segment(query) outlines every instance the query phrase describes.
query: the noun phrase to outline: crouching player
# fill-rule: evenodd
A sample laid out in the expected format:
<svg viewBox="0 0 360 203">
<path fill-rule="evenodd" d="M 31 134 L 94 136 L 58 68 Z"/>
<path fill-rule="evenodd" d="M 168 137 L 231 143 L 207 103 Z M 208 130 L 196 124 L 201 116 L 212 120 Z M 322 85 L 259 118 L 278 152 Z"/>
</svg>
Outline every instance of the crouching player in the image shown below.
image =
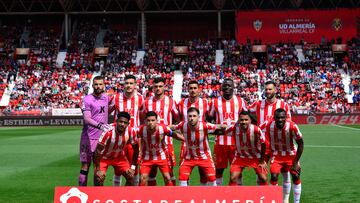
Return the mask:
<svg viewBox="0 0 360 203">
<path fill-rule="evenodd" d="M 267 165 L 264 159 L 266 148 L 265 141 L 265 137 L 261 130 L 258 126 L 251 124 L 251 117 L 249 111 L 242 111 L 239 115 L 239 119 L 236 123 L 226 130 L 226 133 L 231 133 L 234 138 L 236 147 L 236 151 L 235 156 L 231 164 L 230 173 L 230 181 L 229 185 L 238 185 L 237 181 L 239 177 L 241 177 L 243 169 L 246 167 L 249 167 L 254 169 L 257 175 L 257 185 L 267 185 Z"/>
<path fill-rule="evenodd" d="M 184 141 L 184 137 L 178 133 L 174 132 L 167 126 L 163 124 L 158 124 L 158 115 L 154 111 L 150 111 L 146 113 L 146 124 L 141 126 L 139 130 L 139 138 L 141 138 L 142 157 L 141 160 L 140 172 L 141 176 L 140 185 L 143 186 L 147 185 L 149 177 L 150 170 L 154 167 L 158 167 L 163 175 L 165 184 L 167 186 L 173 186 L 170 174 L 170 168 L 167 151 L 167 145 L 165 141 L 165 136 L 169 136 L 181 141 Z"/>
<path fill-rule="evenodd" d="M 127 181 L 125 185 L 133 185 L 134 183 L 135 166 L 137 162 L 139 151 L 138 141 L 137 136 L 136 130 L 128 126 L 131 118 L 129 114 L 125 112 L 119 112 L 117 115 L 116 126 L 111 130 L 103 133 L 99 139 L 95 154 L 95 165 L 94 163 L 95 171 L 95 186 L 103 186 L 106 175 L 107 169 L 109 166 L 113 166 L 115 175 L 118 176 L 123 175 Z M 131 167 L 128 160 L 125 155 L 124 151 L 124 147 L 129 143 L 132 145 L 134 152 L 133 160 L 131 160 Z"/>
<path fill-rule="evenodd" d="M 201 168 L 205 173 L 207 177 L 209 186 L 216 186 L 216 179 L 215 166 L 212 158 L 210 149 L 208 141 L 208 133 L 222 133 L 226 130 L 226 125 L 215 125 L 207 122 L 199 121 L 199 110 L 194 107 L 190 107 L 187 111 L 187 115 L 188 119 L 187 122 L 181 122 L 175 126 L 171 126 L 171 130 L 178 130 L 184 135 L 185 143 L 185 152 L 183 160 L 180 165 L 179 176 L 179 180 L 180 186 L 187 186 L 188 184 L 189 177 L 194 167 L 197 166 Z"/>
<path fill-rule="evenodd" d="M 294 198 L 294 202 L 300 202 L 301 188 L 300 174 L 301 170 L 299 161 L 303 151 L 304 145 L 301 132 L 298 127 L 294 122 L 286 120 L 287 115 L 284 109 L 278 108 L 280 109 L 276 109 L 274 116 L 274 120 L 267 123 L 265 127 L 266 137 L 270 139 L 270 144 L 272 156 L 270 160 L 271 184 L 276 186 L 278 183 L 278 177 L 281 171 L 285 173 L 290 172 L 292 177 L 293 185 Z M 283 189 L 283 202 L 287 203 L 289 200 L 290 192 L 291 188 L 291 184 L 290 180 L 286 179 L 287 176 L 282 176 L 287 180 L 284 180 Z M 294 140 L 297 144 L 297 148 L 294 142 Z"/>
</svg>

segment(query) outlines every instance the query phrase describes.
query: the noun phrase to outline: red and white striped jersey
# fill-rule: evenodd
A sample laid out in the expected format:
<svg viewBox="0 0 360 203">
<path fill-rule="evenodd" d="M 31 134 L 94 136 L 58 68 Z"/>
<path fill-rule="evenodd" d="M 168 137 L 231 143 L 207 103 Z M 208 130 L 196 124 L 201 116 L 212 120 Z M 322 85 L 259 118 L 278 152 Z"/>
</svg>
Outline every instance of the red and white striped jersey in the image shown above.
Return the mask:
<svg viewBox="0 0 360 203">
<path fill-rule="evenodd" d="M 142 160 L 166 160 L 167 158 L 167 145 L 165 142 L 165 136 L 172 136 L 172 132 L 168 126 L 161 124 L 159 124 L 155 132 L 151 133 L 148 131 L 148 127 L 145 125 L 141 125 L 139 129 L 139 133 L 138 134 L 141 139 L 142 156 Z"/>
<path fill-rule="evenodd" d="M 116 129 L 116 124 L 112 124 L 115 126 L 111 130 L 103 133 L 99 139 L 99 144 L 103 145 L 104 147 L 103 151 L 101 152 L 102 158 L 103 159 L 115 159 L 122 155 L 124 155 L 124 147 L 129 143 L 134 145 L 134 144 L 138 143 L 137 134 L 136 130 L 135 129 L 131 127 L 127 127 L 124 133 L 120 134 Z"/>
<path fill-rule="evenodd" d="M 236 150 L 237 148 L 236 155 L 241 157 L 242 158 L 248 158 L 250 159 L 261 158 L 261 144 L 265 143 L 265 136 L 262 132 L 260 128 L 256 125 L 250 124 L 247 130 L 243 131 L 238 123 L 233 124 L 230 128 L 226 131 L 232 133 L 232 136 L 235 138 Z"/>
<path fill-rule="evenodd" d="M 281 108 L 285 110 L 287 115 L 287 119 L 290 120 L 291 120 L 291 116 L 290 109 L 289 105 L 287 103 L 280 99 L 278 99 L 273 103 L 269 104 L 266 100 L 260 100 L 253 103 L 249 106 L 248 107 L 249 111 L 253 113 L 256 113 L 258 123 L 257 121 L 258 126 L 259 125 L 263 123 L 267 120 L 271 121 L 274 116 L 274 113 L 276 109 Z"/>
<path fill-rule="evenodd" d="M 202 98 L 198 98 L 193 104 L 188 97 L 184 99 L 182 99 L 178 105 L 178 107 L 179 113 L 183 121 L 187 122 L 187 111 L 190 107 L 194 107 L 198 109 L 200 112 L 200 117 L 199 121 L 205 121 L 205 118 L 208 113 L 210 110 L 210 104 L 207 99 Z"/>
<path fill-rule="evenodd" d="M 216 129 L 216 125 L 210 123 L 204 122 L 199 122 L 197 127 L 193 132 L 188 125 L 188 122 L 180 122 L 177 126 L 176 124 L 176 129 L 182 132 L 184 136 L 185 140 L 185 150 L 184 159 L 187 160 L 203 160 L 212 159 L 211 154 L 211 153 L 208 141 L 208 133 L 213 133 Z"/>
<path fill-rule="evenodd" d="M 154 111 L 158 115 L 159 123 L 160 124 L 171 125 L 172 123 L 173 116 L 177 116 L 179 115 L 178 110 L 177 110 L 175 101 L 171 98 L 167 96 L 160 100 L 156 100 L 154 96 L 152 96 L 145 100 L 145 101 L 142 106 L 141 110 L 142 114 L 145 114 L 150 111 Z M 172 137 L 167 137 L 166 139 L 166 143 L 171 144 L 172 144 Z"/>
<path fill-rule="evenodd" d="M 290 156 L 296 155 L 297 150 L 297 146 L 294 144 L 294 140 L 297 140 L 302 139 L 302 134 L 299 129 L 298 127 L 294 122 L 290 121 L 286 121 L 285 125 L 283 129 L 278 129 L 275 124 L 275 120 L 268 122 L 265 127 L 266 140 L 267 139 L 269 139 L 269 142 L 271 150 L 273 155 L 278 156 L 285 156 L 292 155 Z"/>
<path fill-rule="evenodd" d="M 114 102 L 113 106 L 115 106 L 115 121 L 116 119 L 117 113 L 124 111 L 130 114 L 131 118 L 129 125 L 130 126 L 136 128 L 140 126 L 140 116 L 139 112 L 142 105 L 144 101 L 144 99 L 142 95 L 138 93 L 134 94 L 134 96 L 130 98 L 127 98 L 124 93 L 119 93 L 115 95 L 114 94 L 112 101 Z"/>
<path fill-rule="evenodd" d="M 240 98 L 241 97 L 234 96 L 229 100 L 227 100 L 220 96 L 220 97 L 213 99 L 210 112 L 210 116 L 214 117 L 215 115 L 216 117 L 216 123 L 219 124 L 225 124 L 229 126 L 235 123 L 236 123 L 239 118 L 239 113 L 244 110 L 245 111 L 247 110 L 246 103 L 244 99 Z M 216 136 L 216 143 L 214 144 L 221 145 L 235 145 L 235 142 L 233 138 L 229 132 L 228 134 Z"/>
</svg>

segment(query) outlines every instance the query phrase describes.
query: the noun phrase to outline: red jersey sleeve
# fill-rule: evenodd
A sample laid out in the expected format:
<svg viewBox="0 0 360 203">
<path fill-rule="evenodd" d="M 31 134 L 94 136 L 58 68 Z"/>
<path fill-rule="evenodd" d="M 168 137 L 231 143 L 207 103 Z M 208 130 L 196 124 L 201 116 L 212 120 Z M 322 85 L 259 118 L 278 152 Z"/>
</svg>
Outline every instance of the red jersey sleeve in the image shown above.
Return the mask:
<svg viewBox="0 0 360 203">
<path fill-rule="evenodd" d="M 257 108 L 257 103 L 259 102 L 256 101 L 254 102 L 248 106 L 248 110 L 252 113 L 255 113 Z"/>
<path fill-rule="evenodd" d="M 299 129 L 297 125 L 298 124 L 293 123 L 291 126 L 291 131 L 294 136 L 295 140 L 299 140 L 302 139 L 302 134 Z"/>
<path fill-rule="evenodd" d="M 134 145 L 138 143 L 137 130 L 133 128 L 132 127 L 129 133 L 129 140 L 128 142 L 132 145 Z"/>
<path fill-rule="evenodd" d="M 104 146 L 105 146 L 109 138 L 111 138 L 112 132 L 112 130 L 105 132 L 103 132 L 99 139 L 98 143 Z"/>
<path fill-rule="evenodd" d="M 207 125 L 205 125 L 209 133 L 214 133 L 217 128 L 218 127 L 214 124 L 208 123 L 205 124 Z"/>
</svg>

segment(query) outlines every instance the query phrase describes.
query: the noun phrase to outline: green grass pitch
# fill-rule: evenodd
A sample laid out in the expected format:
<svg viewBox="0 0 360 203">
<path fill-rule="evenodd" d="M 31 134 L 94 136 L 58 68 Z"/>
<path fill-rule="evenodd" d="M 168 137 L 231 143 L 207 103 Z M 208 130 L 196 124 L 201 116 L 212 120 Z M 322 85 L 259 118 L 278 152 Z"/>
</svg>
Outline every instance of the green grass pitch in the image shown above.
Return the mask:
<svg viewBox="0 0 360 203">
<path fill-rule="evenodd" d="M 81 127 L 23 127 L 21 128 L 0 128 L 0 202 L 53 202 L 54 186 L 76 186 L 80 166 L 78 152 Z M 356 202 L 360 200 L 359 182 L 360 178 L 360 126 L 356 126 L 306 125 L 300 127 L 304 137 L 305 149 L 301 159 L 302 171 L 302 202 Z M 244 185 L 255 185 L 255 176 L 253 170 L 246 170 L 244 176 Z M 199 185 L 198 170 L 194 169 L 191 179 L 191 185 Z M 111 186 L 112 170 L 110 168 L 106 184 Z M 229 177 L 227 170 L 224 177 L 226 185 Z M 175 141 L 177 151 L 179 151 L 179 142 Z M 89 176 L 89 184 L 92 185 L 92 176 Z M 164 184 L 159 175 L 159 183 Z M 176 167 L 176 176 L 178 176 L 178 167 Z"/>
</svg>

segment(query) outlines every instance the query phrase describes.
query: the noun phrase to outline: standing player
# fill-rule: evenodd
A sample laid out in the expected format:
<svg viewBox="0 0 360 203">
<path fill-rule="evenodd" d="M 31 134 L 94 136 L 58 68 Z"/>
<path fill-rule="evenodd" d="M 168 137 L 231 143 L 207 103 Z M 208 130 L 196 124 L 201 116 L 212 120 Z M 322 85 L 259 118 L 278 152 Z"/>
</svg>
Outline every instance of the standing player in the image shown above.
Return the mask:
<svg viewBox="0 0 360 203">
<path fill-rule="evenodd" d="M 143 96 L 136 91 L 136 79 L 134 75 L 126 75 L 124 79 L 125 85 L 124 92 L 116 94 L 112 99 L 113 105 L 111 105 L 115 107 L 115 116 L 119 112 L 124 111 L 130 114 L 131 118 L 129 125 L 130 127 L 137 128 L 140 126 L 140 118 L 139 111 L 144 101 Z M 125 149 L 126 156 L 128 160 L 132 160 L 134 152 L 133 152 L 131 144 L 128 144 Z M 121 185 L 121 178 L 118 176 L 114 176 L 113 183 L 114 187 L 115 186 Z M 136 166 L 134 181 L 134 185 L 138 185 L 139 180 L 138 173 L 138 167 Z"/>
<path fill-rule="evenodd" d="M 179 119 L 179 114 L 174 100 L 164 94 L 165 79 L 160 77 L 153 79 L 153 89 L 154 95 L 145 100 L 141 109 L 141 116 L 144 120 L 146 113 L 150 111 L 154 111 L 158 115 L 160 124 L 171 125 L 173 120 L 178 121 Z M 173 168 L 176 164 L 175 156 L 173 147 L 172 138 L 170 137 L 166 137 L 165 141 L 167 145 L 167 149 L 169 154 L 168 157 L 171 164 L 171 168 L 170 173 L 174 186 L 177 180 L 173 174 Z M 154 166 L 150 174 L 149 181 L 149 185 L 153 186 L 156 185 L 156 178 L 157 168 Z"/>
<path fill-rule="evenodd" d="M 253 103 L 248 107 L 250 112 L 255 113 L 256 113 L 258 126 L 263 129 L 264 132 L 266 130 L 262 128 L 266 125 L 266 123 L 271 121 L 272 120 L 273 120 L 275 110 L 279 108 L 281 108 L 285 110 L 287 115 L 287 119 L 291 120 L 291 117 L 290 108 L 288 104 L 282 100 L 276 98 L 277 91 L 275 82 L 271 81 L 269 81 L 265 83 L 265 95 L 266 99 L 264 100 L 260 100 Z M 266 141 L 266 146 L 265 161 L 268 163 L 271 153 L 269 142 L 270 139 L 267 136 Z M 291 188 L 290 177 L 290 173 L 282 171 L 284 177 L 283 182 L 284 185 L 290 185 L 290 190 Z M 288 182 L 284 181 L 288 180 Z"/>
<path fill-rule="evenodd" d="M 231 133 L 235 140 L 236 146 L 237 151 L 234 159 L 231 165 L 230 171 L 231 173 L 231 177 L 229 185 L 238 185 L 238 179 L 242 172 L 245 167 L 249 167 L 254 169 L 257 175 L 257 185 L 267 185 L 267 165 L 264 159 L 265 152 L 266 148 L 265 141 L 265 137 L 261 130 L 258 126 L 251 124 L 251 117 L 250 112 L 244 111 L 240 113 L 238 122 L 233 125 L 225 131 Z"/>
<path fill-rule="evenodd" d="M 229 126 L 233 124 L 238 120 L 239 114 L 242 111 L 247 110 L 245 101 L 241 98 L 233 95 L 234 87 L 234 83 L 232 79 L 227 78 L 223 80 L 222 89 L 222 96 L 217 98 L 213 99 L 210 114 L 212 117 L 216 116 L 216 124 L 225 124 Z M 222 178 L 224 170 L 233 159 L 236 151 L 235 142 L 230 132 L 226 134 L 218 136 L 216 137 L 216 141 L 214 146 L 214 150 L 216 171 L 216 180 L 218 186 L 222 185 L 223 178 Z"/>
<path fill-rule="evenodd" d="M 198 109 L 194 107 L 190 107 L 187 111 L 188 122 L 181 122 L 175 126 L 171 126 L 171 129 L 178 130 L 183 133 L 185 140 L 185 151 L 184 158 L 180 165 L 179 176 L 179 180 L 180 186 L 187 186 L 188 184 L 189 177 L 193 168 L 197 166 L 203 170 L 207 176 L 208 181 L 208 185 L 212 186 L 216 186 L 215 166 L 211 156 L 211 153 L 208 141 L 208 133 L 218 133 L 214 131 L 223 130 L 223 132 L 226 128 L 226 125 L 216 125 L 202 121 L 199 121 L 199 115 L 200 113 Z"/>
<path fill-rule="evenodd" d="M 197 81 L 190 81 L 188 85 L 189 98 L 182 99 L 178 105 L 179 112 L 181 120 L 185 121 L 186 123 L 187 119 L 187 111 L 190 107 L 194 107 L 198 109 L 200 113 L 199 116 L 199 121 L 205 121 L 206 116 L 210 110 L 210 106 L 209 102 L 205 99 L 199 97 L 200 92 L 199 85 Z M 206 185 L 207 183 L 207 179 L 206 174 L 200 169 L 202 168 L 197 168 L 199 169 L 200 181 L 201 185 Z M 181 148 L 180 160 L 181 158 L 182 160 L 185 147 L 184 142 Z"/>
<path fill-rule="evenodd" d="M 81 168 L 80 173 L 78 178 L 79 186 L 86 186 L 87 184 L 88 171 L 91 164 L 94 158 L 94 154 L 98 140 L 102 132 L 110 129 L 112 127 L 108 123 L 108 118 L 109 98 L 104 92 L 104 78 L 100 76 L 94 77 L 92 86 L 94 90 L 93 94 L 86 95 L 83 100 L 82 109 L 84 120 L 84 125 L 82 131 L 80 143 L 80 156 Z"/>
<path fill-rule="evenodd" d="M 127 185 L 134 185 L 133 181 L 135 170 L 135 166 L 137 162 L 137 157 L 139 153 L 139 148 L 137 138 L 136 130 L 131 127 L 128 127 L 131 117 L 127 112 L 119 112 L 117 115 L 116 125 L 110 130 L 102 134 L 97 145 L 95 155 L 95 160 L 94 165 L 95 173 L 94 177 L 96 177 L 95 186 L 103 186 L 107 170 L 109 166 L 114 166 L 114 173 L 118 176 L 123 175 L 127 181 Z M 129 160 L 125 157 L 124 149 L 129 142 L 133 147 L 134 155 L 130 165 Z"/>
<path fill-rule="evenodd" d="M 140 185 L 144 186 L 148 184 L 149 173 L 153 167 L 158 167 L 163 175 L 165 184 L 167 186 L 173 186 L 170 174 L 170 168 L 168 163 L 165 139 L 165 136 L 169 136 L 179 140 L 184 141 L 183 137 L 175 132 L 173 132 L 170 128 L 163 124 L 158 124 L 158 117 L 156 113 L 150 110 L 146 115 L 146 124 L 141 126 L 140 126 L 138 134 L 141 139 L 141 144 L 142 152 L 140 172 L 141 176 L 141 180 Z"/>
<path fill-rule="evenodd" d="M 265 95 L 266 99 L 257 101 L 251 104 L 248 108 L 251 113 L 256 113 L 257 119 L 257 124 L 260 125 L 264 123 L 266 121 L 270 121 L 274 117 L 274 113 L 276 109 L 281 108 L 285 110 L 287 114 L 287 119 L 291 120 L 291 117 L 290 108 L 288 104 L 282 100 L 276 98 L 277 91 L 275 82 L 271 81 L 269 81 L 265 83 Z"/>
<path fill-rule="evenodd" d="M 270 137 L 270 143 L 272 155 L 270 163 L 271 181 L 271 185 L 278 185 L 278 175 L 282 172 L 290 172 L 292 177 L 293 185 L 294 198 L 294 202 L 300 202 L 301 190 L 300 172 L 301 170 L 299 161 L 303 151 L 304 145 L 301 132 L 298 127 L 294 122 L 287 120 L 287 115 L 285 110 L 280 108 L 276 110 L 275 109 L 274 120 L 267 123 L 265 127 L 266 129 L 266 137 Z M 289 202 L 289 199 L 291 187 L 291 183 L 289 184 L 283 184 L 283 202 Z M 290 182 L 290 180 L 285 180 L 284 183 Z M 286 174 L 282 179 L 287 179 Z M 297 148 L 294 142 L 294 141 L 297 143 Z"/>
</svg>

